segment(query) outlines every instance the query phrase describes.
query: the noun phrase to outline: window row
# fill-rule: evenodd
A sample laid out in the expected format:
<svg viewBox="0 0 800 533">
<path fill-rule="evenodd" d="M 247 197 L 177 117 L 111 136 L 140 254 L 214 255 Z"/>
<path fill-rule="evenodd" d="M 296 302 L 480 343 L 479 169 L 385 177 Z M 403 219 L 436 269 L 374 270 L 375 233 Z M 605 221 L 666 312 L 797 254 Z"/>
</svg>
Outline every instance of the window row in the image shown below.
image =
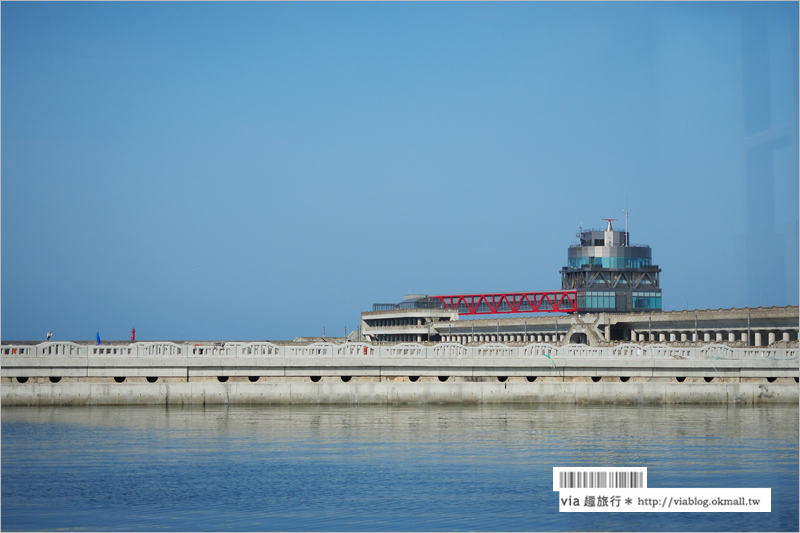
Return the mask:
<svg viewBox="0 0 800 533">
<path fill-rule="evenodd" d="M 584 266 L 593 266 L 605 268 L 642 268 L 652 266 L 650 258 L 614 257 L 581 257 L 577 258 L 568 258 L 568 268 L 580 268 Z"/>
<path fill-rule="evenodd" d="M 594 291 L 590 292 L 578 293 L 578 309 L 615 309 L 616 305 L 616 297 L 614 292 L 604 291 L 597 292 Z"/>
<path fill-rule="evenodd" d="M 661 293 L 655 292 L 633 292 L 633 309 L 662 309 L 662 300 Z"/>
</svg>

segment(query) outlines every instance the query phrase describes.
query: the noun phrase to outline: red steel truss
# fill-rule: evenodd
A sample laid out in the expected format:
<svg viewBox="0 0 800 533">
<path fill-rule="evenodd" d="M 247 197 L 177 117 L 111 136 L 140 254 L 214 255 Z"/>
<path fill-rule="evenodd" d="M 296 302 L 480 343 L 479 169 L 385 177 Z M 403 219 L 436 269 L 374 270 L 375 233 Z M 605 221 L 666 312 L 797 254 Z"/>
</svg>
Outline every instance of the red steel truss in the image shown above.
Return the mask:
<svg viewBox="0 0 800 533">
<path fill-rule="evenodd" d="M 441 301 L 446 309 L 458 310 L 461 315 L 543 312 L 578 312 L 577 291 L 546 291 L 544 292 L 531 292 L 509 293 L 429 296 Z"/>
</svg>

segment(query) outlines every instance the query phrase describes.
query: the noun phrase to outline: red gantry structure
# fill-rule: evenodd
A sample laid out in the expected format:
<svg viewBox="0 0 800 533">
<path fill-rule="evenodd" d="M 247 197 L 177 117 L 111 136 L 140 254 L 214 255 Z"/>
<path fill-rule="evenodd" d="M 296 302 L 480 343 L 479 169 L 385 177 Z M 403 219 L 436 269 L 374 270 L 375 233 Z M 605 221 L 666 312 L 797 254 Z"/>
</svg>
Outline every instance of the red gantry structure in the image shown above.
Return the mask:
<svg viewBox="0 0 800 533">
<path fill-rule="evenodd" d="M 568 291 L 525 292 L 481 294 L 451 295 L 438 295 L 428 297 L 434 300 L 439 300 L 443 304 L 445 309 L 456 311 L 461 315 L 501 314 L 506 313 L 531 313 L 544 312 L 566 313 L 578 311 L 578 302 L 577 291 Z"/>
</svg>

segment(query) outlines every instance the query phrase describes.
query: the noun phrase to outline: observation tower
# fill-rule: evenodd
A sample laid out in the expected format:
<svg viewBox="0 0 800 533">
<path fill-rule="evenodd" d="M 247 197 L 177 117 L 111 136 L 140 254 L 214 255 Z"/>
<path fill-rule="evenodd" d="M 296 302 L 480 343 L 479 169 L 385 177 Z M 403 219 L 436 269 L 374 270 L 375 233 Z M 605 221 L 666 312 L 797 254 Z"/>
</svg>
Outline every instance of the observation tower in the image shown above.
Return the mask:
<svg viewBox="0 0 800 533">
<path fill-rule="evenodd" d="M 608 222 L 605 230 L 580 228 L 576 235 L 581 242 L 568 248 L 568 265 L 561 270 L 562 290 L 576 290 L 578 297 L 577 305 L 581 312 L 612 312 L 621 313 L 662 311 L 662 297 L 659 282 L 660 267 L 652 264 L 651 248 L 647 245 L 630 245 L 628 232 L 613 230 L 612 223 L 616 219 L 602 219 Z"/>
</svg>

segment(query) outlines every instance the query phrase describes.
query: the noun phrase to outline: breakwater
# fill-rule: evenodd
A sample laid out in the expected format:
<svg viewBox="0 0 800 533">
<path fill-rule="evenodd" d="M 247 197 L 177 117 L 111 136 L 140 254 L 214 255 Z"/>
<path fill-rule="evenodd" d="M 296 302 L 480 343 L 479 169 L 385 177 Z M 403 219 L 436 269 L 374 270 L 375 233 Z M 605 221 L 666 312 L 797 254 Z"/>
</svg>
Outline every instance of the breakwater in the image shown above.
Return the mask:
<svg viewBox="0 0 800 533">
<path fill-rule="evenodd" d="M 262 404 L 542 403 L 798 403 L 798 348 L 745 348 L 716 344 L 695 347 L 624 343 L 607 347 L 542 344 L 513 345 L 493 343 L 469 346 L 452 343 L 421 344 L 325 343 L 218 342 L 210 343 L 141 342 L 95 345 L 66 342 L 4 344 L 0 350 L 3 405 Z"/>
</svg>

